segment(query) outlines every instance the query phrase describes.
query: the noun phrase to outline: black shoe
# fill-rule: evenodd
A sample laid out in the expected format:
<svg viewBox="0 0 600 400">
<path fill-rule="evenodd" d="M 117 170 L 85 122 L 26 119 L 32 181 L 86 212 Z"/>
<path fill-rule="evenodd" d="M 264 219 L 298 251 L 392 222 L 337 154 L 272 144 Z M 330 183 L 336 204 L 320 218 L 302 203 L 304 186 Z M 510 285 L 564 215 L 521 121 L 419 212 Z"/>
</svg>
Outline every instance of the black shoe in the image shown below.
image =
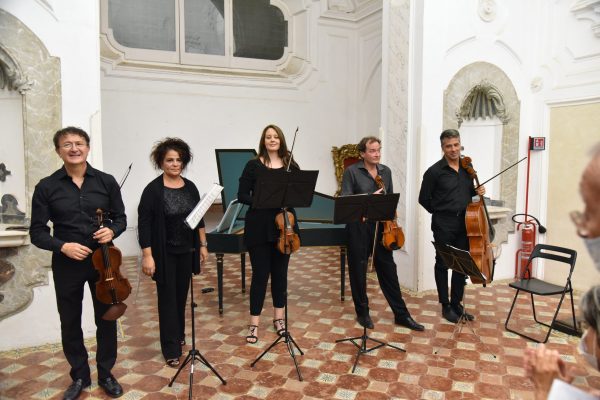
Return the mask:
<svg viewBox="0 0 600 400">
<path fill-rule="evenodd" d="M 424 331 L 424 326 L 418 323 L 410 316 L 405 316 L 407 317 L 395 318 L 395 323 L 402 326 L 406 327 L 412 330 L 419 331 Z"/>
<path fill-rule="evenodd" d="M 457 314 L 449 304 L 445 304 L 447 305 L 442 305 L 442 314 L 444 318 L 448 321 L 452 323 L 456 323 L 459 321 L 460 315 Z"/>
<path fill-rule="evenodd" d="M 121 386 L 114 377 L 111 376 L 106 378 L 100 379 L 98 380 L 98 384 L 105 392 L 109 396 L 113 398 L 117 398 L 122 396 L 124 392 Z"/>
<path fill-rule="evenodd" d="M 370 317 L 369 314 L 364 314 L 366 315 L 357 316 L 357 322 L 362 326 L 368 329 L 374 329 L 374 325 L 373 322 Z"/>
<path fill-rule="evenodd" d="M 460 306 L 452 306 L 453 309 L 455 313 L 459 315 L 459 317 L 464 313 L 465 318 L 469 321 L 473 321 L 475 318 L 473 315 L 465 311 L 462 305 L 458 305 Z"/>
<path fill-rule="evenodd" d="M 80 395 L 83 389 L 91 385 L 89 384 L 91 383 L 84 383 L 83 379 L 79 378 L 72 382 L 70 386 L 68 387 L 63 396 L 63 400 L 73 400 L 77 399 Z"/>
</svg>

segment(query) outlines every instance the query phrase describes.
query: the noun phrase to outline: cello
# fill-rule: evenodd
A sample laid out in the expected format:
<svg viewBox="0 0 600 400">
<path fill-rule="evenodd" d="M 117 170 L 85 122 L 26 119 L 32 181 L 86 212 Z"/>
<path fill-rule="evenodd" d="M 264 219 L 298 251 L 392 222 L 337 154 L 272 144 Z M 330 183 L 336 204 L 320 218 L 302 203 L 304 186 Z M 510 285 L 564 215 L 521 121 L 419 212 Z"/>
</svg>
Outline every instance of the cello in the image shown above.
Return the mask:
<svg viewBox="0 0 600 400">
<path fill-rule="evenodd" d="M 122 256 L 121 251 L 116 247 L 104 243 L 92 253 L 92 262 L 100 277 L 96 283 L 96 297 L 102 303 L 112 305 L 102 317 L 105 320 L 112 321 L 116 320 L 122 316 L 128 306 L 123 301 L 128 297 L 131 292 L 132 288 L 128 280 L 122 276 L 119 270 L 121 264 Z M 96 212 L 99 228 L 103 228 L 103 211 L 97 208 Z"/>
<path fill-rule="evenodd" d="M 466 229 L 469 242 L 469 252 L 474 261 L 481 273 L 486 277 L 485 282 L 478 278 L 471 277 L 471 281 L 476 284 L 481 284 L 485 285 L 492 282 L 494 273 L 495 261 L 491 243 L 494 240 L 495 232 L 490 220 L 486 205 L 483 196 L 479 194 L 479 201 L 469 203 L 466 209 L 465 220 Z M 477 187 L 481 187 L 476 172 L 473 167 L 471 157 L 461 157 L 461 165 L 475 182 Z"/>
</svg>

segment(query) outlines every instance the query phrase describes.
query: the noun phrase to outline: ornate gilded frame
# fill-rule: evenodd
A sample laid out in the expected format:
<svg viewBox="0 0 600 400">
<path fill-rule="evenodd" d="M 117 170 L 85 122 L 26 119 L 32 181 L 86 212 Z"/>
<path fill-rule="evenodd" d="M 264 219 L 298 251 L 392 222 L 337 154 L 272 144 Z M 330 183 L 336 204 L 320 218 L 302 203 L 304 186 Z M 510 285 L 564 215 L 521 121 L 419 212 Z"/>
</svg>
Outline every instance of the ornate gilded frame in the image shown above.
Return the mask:
<svg viewBox="0 0 600 400">
<path fill-rule="evenodd" d="M 333 160 L 337 184 L 338 185 L 337 190 L 335 193 L 335 196 L 339 196 L 342 186 L 342 180 L 345 168 L 344 163 L 346 159 L 353 158 L 359 159 L 360 155 L 357 148 L 357 144 L 347 144 L 340 147 L 333 146 L 331 151 Z"/>
</svg>

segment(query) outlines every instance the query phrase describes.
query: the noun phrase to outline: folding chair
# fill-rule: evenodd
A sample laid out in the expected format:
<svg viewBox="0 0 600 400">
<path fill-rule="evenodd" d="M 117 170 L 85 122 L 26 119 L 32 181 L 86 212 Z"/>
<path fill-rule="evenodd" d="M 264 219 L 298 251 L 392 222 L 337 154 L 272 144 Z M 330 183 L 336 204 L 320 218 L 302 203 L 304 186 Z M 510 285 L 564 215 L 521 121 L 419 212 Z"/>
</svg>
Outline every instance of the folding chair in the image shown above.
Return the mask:
<svg viewBox="0 0 600 400">
<path fill-rule="evenodd" d="M 571 301 L 571 308 L 573 321 L 572 330 L 577 333 L 577 328 L 573 298 L 573 291 L 571 283 L 571 278 L 575 265 L 577 254 L 575 250 L 544 244 L 537 244 L 533 251 L 521 278 L 518 280 L 509 284 L 509 286 L 517 290 L 505 324 L 505 329 L 510 332 L 514 333 L 538 343 L 546 343 L 551 333 L 552 329 L 558 329 L 556 319 L 563 301 L 566 294 L 569 293 Z M 533 317 L 536 323 L 543 325 L 549 328 L 545 338 L 542 342 L 523 333 L 518 332 L 508 327 L 509 322 L 520 291 L 521 292 L 529 293 L 531 297 L 531 303 L 533 311 Z M 531 265 L 532 261 L 537 258 L 546 259 L 561 262 L 570 265 L 569 273 L 564 286 L 553 284 L 530 276 Z M 561 295 L 560 299 L 551 323 L 547 324 L 538 320 L 535 308 L 534 295 L 545 296 Z"/>
</svg>

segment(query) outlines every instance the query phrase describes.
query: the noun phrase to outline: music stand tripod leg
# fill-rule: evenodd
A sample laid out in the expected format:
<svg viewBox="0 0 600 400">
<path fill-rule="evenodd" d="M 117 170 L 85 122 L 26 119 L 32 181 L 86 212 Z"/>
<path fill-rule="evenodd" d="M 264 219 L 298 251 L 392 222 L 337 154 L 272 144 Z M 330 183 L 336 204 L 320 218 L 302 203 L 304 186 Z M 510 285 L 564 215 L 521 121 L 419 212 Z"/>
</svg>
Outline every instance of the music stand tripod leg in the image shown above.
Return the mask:
<svg viewBox="0 0 600 400">
<path fill-rule="evenodd" d="M 455 324 L 452 334 L 441 343 L 437 350 L 433 351 L 435 352 L 433 353 L 437 355 L 440 349 L 445 347 L 446 343 L 450 340 L 454 340 L 454 339 L 456 335 L 461 333 L 463 325 L 464 324 L 469 320 L 467 319 L 464 310 L 464 306 L 463 308 L 463 313 L 459 318 L 459 319 Z"/>
<path fill-rule="evenodd" d="M 196 348 L 195 323 L 195 307 L 198 305 L 194 302 L 193 279 L 193 275 L 190 281 L 190 311 L 191 317 L 192 339 L 192 347 L 186 357 L 167 386 L 171 387 L 180 373 L 187 364 L 191 364 L 189 376 L 189 390 L 188 395 L 190 400 L 193 398 L 192 388 L 193 386 L 193 375 L 194 373 L 195 361 L 199 361 L 212 371 L 215 375 L 225 386 L 226 382 L 220 375 Z"/>
<path fill-rule="evenodd" d="M 471 331 L 476 337 L 479 342 L 486 351 L 493 356 L 494 360 L 495 359 L 497 358 L 495 354 L 489 350 L 488 346 L 482 341 L 480 336 L 475 330 L 472 325 L 472 323 L 467 317 L 466 313 L 465 306 L 463 306 L 463 312 L 461 316 L 463 319 L 464 317 L 465 324 Z"/>
<path fill-rule="evenodd" d="M 495 360 L 497 358 L 495 354 L 491 352 L 485 343 L 481 339 L 479 334 L 475 330 L 472 325 L 472 323 L 467 316 L 466 305 L 463 300 L 463 309 L 458 321 L 455 325 L 452 335 L 446 339 L 435 352 L 433 353 L 437 355 L 440 349 L 443 348 L 448 341 L 454 338 L 461 333 L 464 326 L 467 326 L 476 337 L 477 339 L 482 345 L 486 351 L 492 355 Z"/>
<path fill-rule="evenodd" d="M 406 350 L 402 348 L 392 345 L 380 340 L 369 337 L 367 333 L 367 328 L 363 325 L 363 335 L 356 337 L 352 337 L 341 339 L 336 340 L 336 343 L 340 343 L 342 342 L 349 341 L 357 347 L 357 352 L 355 360 L 352 369 L 352 373 L 354 373 L 359 359 L 361 355 L 372 351 L 384 346 L 387 346 L 402 352 L 406 352 Z M 378 344 L 371 348 L 367 348 L 367 341 L 370 340 Z M 367 278 L 367 266 L 365 266 L 365 272 L 364 276 L 365 282 L 365 291 L 368 283 Z M 360 345 L 355 341 L 359 339 L 362 341 Z"/>
<path fill-rule="evenodd" d="M 259 357 L 253 361 L 250 365 L 252 367 L 265 355 L 274 347 L 281 342 L 285 343 L 289 353 L 293 360 L 299 380 L 303 382 L 303 379 L 296 359 L 296 355 L 293 348 L 294 345 L 300 354 L 300 355 L 304 355 L 303 351 L 302 351 L 293 338 L 291 334 L 288 329 L 288 322 L 287 291 L 285 292 L 284 307 L 284 333 L 280 335 Z"/>
</svg>

